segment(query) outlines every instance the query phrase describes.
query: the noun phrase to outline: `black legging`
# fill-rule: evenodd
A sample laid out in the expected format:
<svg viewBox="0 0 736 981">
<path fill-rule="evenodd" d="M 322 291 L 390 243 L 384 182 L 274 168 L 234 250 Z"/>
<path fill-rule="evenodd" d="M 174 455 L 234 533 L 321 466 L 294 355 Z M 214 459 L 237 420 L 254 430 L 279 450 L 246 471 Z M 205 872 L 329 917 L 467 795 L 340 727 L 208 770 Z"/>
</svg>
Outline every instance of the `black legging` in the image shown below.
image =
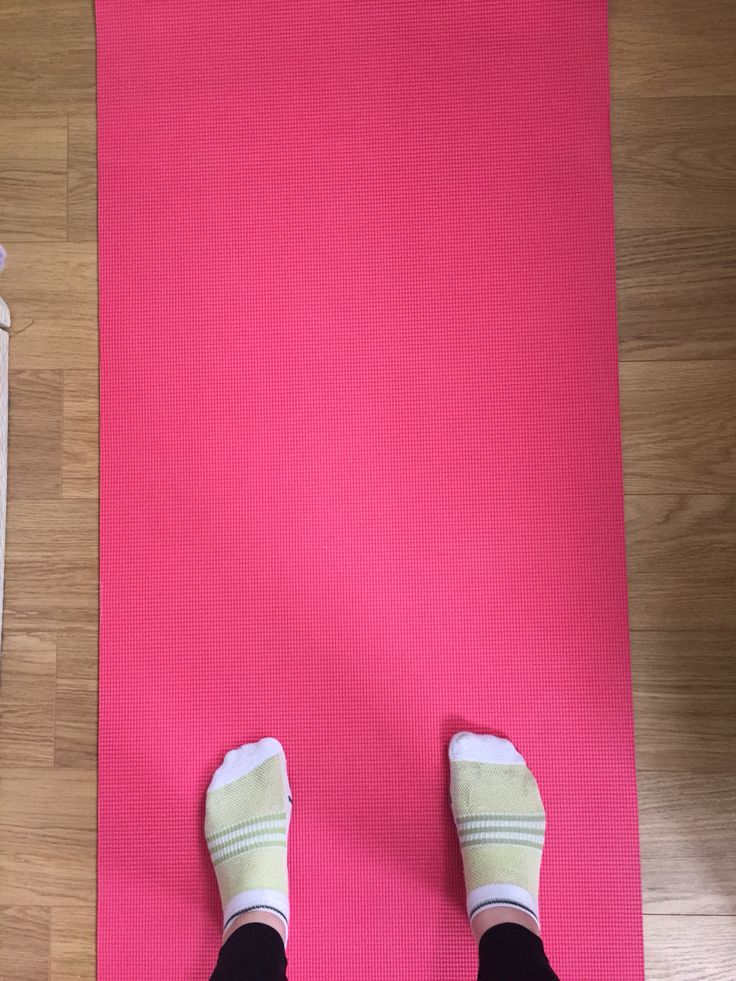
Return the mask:
<svg viewBox="0 0 736 981">
<path fill-rule="evenodd" d="M 480 940 L 478 981 L 559 981 L 547 960 L 541 939 L 518 924 L 501 924 L 486 931 Z M 233 932 L 221 949 L 215 970 L 210 981 L 286 981 L 287 962 L 283 941 L 276 930 L 264 924 L 252 923 L 242 926 Z"/>
</svg>

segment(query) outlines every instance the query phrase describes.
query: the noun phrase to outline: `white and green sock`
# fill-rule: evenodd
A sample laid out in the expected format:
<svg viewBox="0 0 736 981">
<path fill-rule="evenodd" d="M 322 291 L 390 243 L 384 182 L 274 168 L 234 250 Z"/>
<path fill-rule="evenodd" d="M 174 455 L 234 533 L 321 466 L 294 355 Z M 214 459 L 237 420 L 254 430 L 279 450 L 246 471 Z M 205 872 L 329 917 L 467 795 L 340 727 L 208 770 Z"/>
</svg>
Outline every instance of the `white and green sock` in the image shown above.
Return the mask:
<svg viewBox="0 0 736 981">
<path fill-rule="evenodd" d="M 287 841 L 291 810 L 291 796 L 283 748 L 276 739 L 266 738 L 229 752 L 213 776 L 206 795 L 205 835 L 217 878 L 224 912 L 224 930 L 235 917 L 247 912 L 266 911 L 282 918 L 288 929 L 289 911 L 287 862 Z"/>
<path fill-rule="evenodd" d="M 454 736 L 449 745 L 452 808 L 460 839 L 467 896 L 467 908 L 470 921 L 482 910 L 494 907 L 510 907 L 527 913 L 539 924 L 538 898 L 540 869 L 545 829 L 545 812 L 537 785 L 523 758 L 509 741 L 493 736 L 461 732 Z"/>
</svg>

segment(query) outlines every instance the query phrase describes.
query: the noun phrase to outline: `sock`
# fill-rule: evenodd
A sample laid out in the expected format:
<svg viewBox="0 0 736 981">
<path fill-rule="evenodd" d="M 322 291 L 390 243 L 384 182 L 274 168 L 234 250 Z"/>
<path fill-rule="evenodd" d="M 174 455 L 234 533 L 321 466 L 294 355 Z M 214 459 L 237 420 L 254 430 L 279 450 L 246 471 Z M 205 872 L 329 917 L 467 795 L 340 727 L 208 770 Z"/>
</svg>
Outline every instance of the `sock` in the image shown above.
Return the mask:
<svg viewBox="0 0 736 981">
<path fill-rule="evenodd" d="M 224 930 L 235 917 L 245 912 L 260 910 L 271 912 L 282 918 L 288 927 L 289 914 L 287 860 L 287 840 L 291 811 L 291 798 L 284 752 L 279 742 L 271 737 L 229 752 L 213 776 L 206 795 L 205 835 L 217 878 L 224 914 Z"/>
<path fill-rule="evenodd" d="M 470 920 L 483 909 L 506 906 L 528 913 L 539 924 L 538 902 L 539 878 L 545 827 L 545 813 L 537 785 L 523 758 L 509 741 L 493 736 L 462 732 L 454 736 L 449 745 L 452 808 L 460 839 L 467 896 L 467 909 Z"/>
</svg>

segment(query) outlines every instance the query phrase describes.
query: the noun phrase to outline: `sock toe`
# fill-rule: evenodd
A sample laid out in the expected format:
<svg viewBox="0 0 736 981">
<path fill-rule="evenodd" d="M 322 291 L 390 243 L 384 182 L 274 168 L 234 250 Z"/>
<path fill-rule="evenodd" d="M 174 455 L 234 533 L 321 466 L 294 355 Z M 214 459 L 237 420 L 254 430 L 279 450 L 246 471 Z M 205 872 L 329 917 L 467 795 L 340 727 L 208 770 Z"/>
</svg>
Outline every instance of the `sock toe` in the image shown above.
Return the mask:
<svg viewBox="0 0 736 981">
<path fill-rule="evenodd" d="M 245 744 L 228 752 L 225 756 L 221 765 L 215 772 L 210 783 L 208 790 L 212 791 L 236 780 L 250 772 L 271 757 L 280 755 L 284 758 L 284 751 L 279 741 L 272 737 L 266 737 L 258 741 Z"/>
<path fill-rule="evenodd" d="M 461 732 L 454 735 L 449 745 L 449 757 L 452 762 L 461 761 L 494 763 L 503 764 L 525 764 L 524 758 L 509 740 L 492 735 L 467 732 Z"/>
</svg>

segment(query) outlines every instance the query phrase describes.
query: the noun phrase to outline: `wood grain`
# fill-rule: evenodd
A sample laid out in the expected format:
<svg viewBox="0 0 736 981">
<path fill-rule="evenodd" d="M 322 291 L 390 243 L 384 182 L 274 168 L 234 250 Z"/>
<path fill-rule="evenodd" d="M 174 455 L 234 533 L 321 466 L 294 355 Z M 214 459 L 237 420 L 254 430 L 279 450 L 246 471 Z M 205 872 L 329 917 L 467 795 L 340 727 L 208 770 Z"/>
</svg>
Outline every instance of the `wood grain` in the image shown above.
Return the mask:
<svg viewBox="0 0 736 981">
<path fill-rule="evenodd" d="M 81 691 L 96 694 L 97 690 L 98 664 L 98 636 L 96 628 L 85 630 L 67 630 L 59 633 L 57 643 L 56 683 L 59 690 L 70 691 Z"/>
<path fill-rule="evenodd" d="M 0 767 L 53 765 L 54 753 L 54 724 L 57 644 L 55 633 L 11 633 L 4 635 L 0 663 Z"/>
<path fill-rule="evenodd" d="M 648 981 L 733 981 L 736 958 L 736 918 L 725 916 L 648 916 L 644 917 L 645 935 L 646 974 Z"/>
<path fill-rule="evenodd" d="M 94 981 L 96 974 L 94 912 L 90 907 L 68 908 L 54 907 L 51 912 L 50 943 L 50 960 L 49 975 L 50 981 Z"/>
<path fill-rule="evenodd" d="M 35 981 L 47 977 L 50 945 L 50 910 L 42 907 L 29 908 L 0 906 L 0 978 L 4 981 Z"/>
<path fill-rule="evenodd" d="M 59 632 L 56 671 L 56 699 L 54 761 L 56 766 L 96 768 L 97 755 L 97 633 L 94 629 Z"/>
<path fill-rule="evenodd" d="M 632 658 L 638 770 L 647 771 L 697 773 L 733 773 L 736 756 L 736 672 L 734 668 L 736 632 L 643 632 L 635 631 L 632 635 Z"/>
<path fill-rule="evenodd" d="M 97 327 L 97 257 L 95 244 L 64 243 L 52 244 L 26 244 L 9 245 L 7 263 L 2 275 L 2 294 L 11 306 L 13 318 L 10 360 L 13 369 L 82 369 L 97 370 L 98 358 Z"/>
<path fill-rule="evenodd" d="M 733 43 L 736 36 L 736 8 L 731 0 L 661 0 L 609 0 L 609 38 L 612 88 L 615 98 L 625 93 L 646 96 L 669 96 L 736 95 L 736 70 L 733 55 Z"/>
<path fill-rule="evenodd" d="M 95 242 L 97 238 L 97 172 L 96 149 L 96 119 L 93 113 L 69 117 L 68 143 L 69 157 L 68 188 L 68 240 L 80 242 Z"/>
<path fill-rule="evenodd" d="M 62 440 L 63 376 L 61 371 L 53 370 L 31 371 L 11 371 L 9 375 L 8 449 L 8 496 L 9 500 L 54 499 L 61 497 L 62 469 Z"/>
<path fill-rule="evenodd" d="M 693 228 L 625 230 L 619 227 L 616 238 L 620 356 L 622 361 L 714 359 L 736 358 L 736 232 L 733 228 Z"/>
<path fill-rule="evenodd" d="M 668 229 L 733 228 L 736 223 L 736 98 L 660 99 L 618 99 L 612 112 L 614 174 L 616 181 L 616 221 L 618 229 Z"/>
<path fill-rule="evenodd" d="M 723 844 L 731 840 L 736 813 L 736 775 L 732 772 L 715 774 L 645 772 L 639 774 L 639 799 L 644 877 L 643 899 L 645 912 L 659 913 L 736 915 L 736 852 Z"/>
<path fill-rule="evenodd" d="M 54 763 L 57 767 L 88 768 L 95 769 L 97 761 L 97 698 L 96 693 L 86 691 L 57 689 L 55 708 L 55 740 Z"/>
<path fill-rule="evenodd" d="M 99 428 L 98 375 L 96 371 L 71 371 L 64 371 L 63 430 L 63 497 L 68 498 L 81 498 L 98 499 Z"/>
<path fill-rule="evenodd" d="M 74 770 L 33 767 L 0 770 L 0 906 L 37 906 L 40 893 L 51 907 L 88 906 L 95 892 L 96 773 L 89 769 Z"/>
<path fill-rule="evenodd" d="M 625 501 L 627 526 L 630 621 L 633 630 L 736 630 L 736 524 L 736 499 L 730 495 L 677 495 L 627 496 Z"/>
<path fill-rule="evenodd" d="M 37 118 L 36 117 L 5 118 L 2 123 L 2 139 L 0 143 L 0 241 L 7 243 L 20 240 L 65 240 L 67 229 L 67 122 L 66 117 Z"/>
<path fill-rule="evenodd" d="M 73 500 L 55 502 L 9 501 L 7 532 L 5 608 L 4 620 L 6 629 L 56 630 L 73 627 L 95 626 L 97 619 L 98 571 L 98 513 L 97 502 Z"/>
<path fill-rule="evenodd" d="M 699 361 L 690 363 L 629 363 L 621 365 L 620 378 L 625 484 L 626 494 L 698 494 L 705 493 L 728 494 L 736 487 L 736 361 Z"/>
<path fill-rule="evenodd" d="M 76 113 L 95 110 L 95 45 L 93 5 L 87 0 L 50 0 L 40 3 L 23 0 L 4 0 L 0 7 L 0 37 L 2 41 L 2 99 L 0 103 L 0 113 L 6 115 Z"/>
</svg>

